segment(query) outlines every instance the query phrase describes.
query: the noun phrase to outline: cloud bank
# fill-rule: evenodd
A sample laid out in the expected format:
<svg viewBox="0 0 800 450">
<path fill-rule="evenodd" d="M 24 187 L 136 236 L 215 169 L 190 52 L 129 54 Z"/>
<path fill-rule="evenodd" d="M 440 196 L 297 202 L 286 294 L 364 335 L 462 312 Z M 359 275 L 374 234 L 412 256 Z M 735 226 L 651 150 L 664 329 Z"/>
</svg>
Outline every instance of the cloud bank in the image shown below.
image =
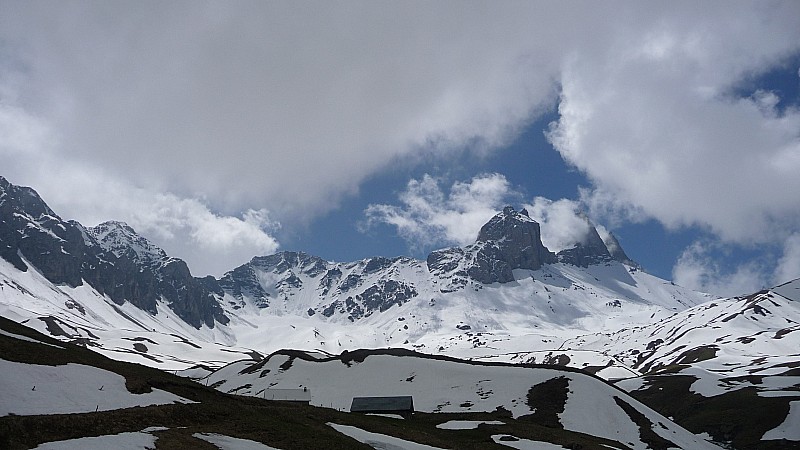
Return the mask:
<svg viewBox="0 0 800 450">
<path fill-rule="evenodd" d="M 512 186 L 502 174 L 493 173 L 478 175 L 467 181 L 454 181 L 448 188 L 446 180 L 426 174 L 419 180 L 413 179 L 407 184 L 406 189 L 398 194 L 399 205 L 371 204 L 364 212 L 366 218 L 365 229 L 381 224 L 392 225 L 414 251 L 429 250 L 436 246 L 453 245 L 463 246 L 474 243 L 482 226 L 507 205 L 522 204 L 532 218 L 540 223 L 541 238 L 544 245 L 552 251 L 558 252 L 585 240 L 590 226 L 586 217 L 582 214 L 583 206 L 578 202 L 566 199 L 554 201 L 543 197 L 536 197 L 529 204 L 523 201 L 523 194 Z"/>
<path fill-rule="evenodd" d="M 736 88 L 800 52 L 800 5 L 796 2 L 639 2 L 623 4 L 530 2 L 494 4 L 462 2 L 342 3 L 241 2 L 234 4 L 194 2 L 147 3 L 30 1 L 0 3 L 0 151 L 5 175 L 15 182 L 35 186 L 64 215 L 89 223 L 96 217 L 122 219 L 141 218 L 140 228 L 163 227 L 155 217 L 136 213 L 139 202 L 111 201 L 117 193 L 133 198 L 146 191 L 146 204 L 159 205 L 158 193 L 168 193 L 180 230 L 164 241 L 196 253 L 190 266 L 200 264 L 199 236 L 220 236 L 218 249 L 255 244 L 258 250 L 277 247 L 269 232 L 273 219 L 285 224 L 304 223 L 335 207 L 343 196 L 356 194 L 362 181 L 395 163 L 430 157 L 445 161 L 457 151 L 489 152 L 506 144 L 545 110 L 557 104 L 559 116 L 547 136 L 568 163 L 587 175 L 593 184 L 579 200 L 606 224 L 654 218 L 669 227 L 700 226 L 727 243 L 785 245 L 782 270 L 789 271 L 800 220 L 800 111 L 776 106 L 780 94 L 759 89 L 742 95 Z M 400 210 L 373 210 L 374 221 L 425 217 L 424 207 L 404 203 Z M 459 219 L 476 220 L 482 210 L 458 204 L 453 192 L 440 193 Z M 443 220 L 436 232 L 456 243 L 467 239 L 467 232 Z M 421 179 L 408 187 L 424 197 L 433 180 Z M 227 233 L 201 223 L 227 224 Z M 94 184 L 79 177 L 82 173 L 97 177 Z"/>
<path fill-rule="evenodd" d="M 517 196 L 504 176 L 496 173 L 476 176 L 468 182 L 455 181 L 446 192 L 439 185 L 443 182 L 427 174 L 420 180 L 411 180 L 404 191 L 398 195 L 401 206 L 382 204 L 371 204 L 364 212 L 367 218 L 366 227 L 382 223 L 396 227 L 398 234 L 409 243 L 411 248 L 418 251 L 428 249 L 433 246 L 452 244 L 463 246 L 474 242 L 482 225 L 486 222 L 513 197 Z"/>
</svg>

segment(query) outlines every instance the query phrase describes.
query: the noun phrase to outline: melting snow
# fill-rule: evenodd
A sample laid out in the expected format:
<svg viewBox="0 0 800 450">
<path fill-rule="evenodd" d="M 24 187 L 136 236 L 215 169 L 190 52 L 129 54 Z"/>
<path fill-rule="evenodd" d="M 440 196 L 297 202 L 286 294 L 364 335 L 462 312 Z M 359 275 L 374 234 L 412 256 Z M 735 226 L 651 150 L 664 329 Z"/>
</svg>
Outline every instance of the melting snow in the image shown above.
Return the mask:
<svg viewBox="0 0 800 450">
<path fill-rule="evenodd" d="M 800 401 L 792 401 L 790 404 L 790 410 L 786 418 L 782 424 L 775 428 L 766 432 L 762 438 L 762 440 L 771 440 L 784 439 L 792 441 L 800 441 Z"/>
<path fill-rule="evenodd" d="M 472 429 L 476 429 L 480 424 L 495 425 L 504 425 L 505 423 L 501 421 L 480 421 L 458 420 L 452 420 L 447 422 L 439 424 L 436 427 L 440 429 L 457 430 Z"/>
<path fill-rule="evenodd" d="M 204 440 L 216 446 L 222 450 L 280 450 L 255 441 L 231 437 L 224 435 L 208 433 L 194 433 L 193 437 Z"/>
<path fill-rule="evenodd" d="M 445 450 L 440 448 L 417 443 L 382 434 L 369 432 L 353 426 L 342 425 L 331 423 L 327 424 L 339 432 L 368 445 L 376 449 L 385 450 Z"/>
<path fill-rule="evenodd" d="M 112 435 L 108 435 L 50 442 L 42 444 L 35 448 L 37 450 L 73 450 L 77 449 L 86 450 L 106 450 L 110 449 L 125 450 L 132 450 L 155 449 L 155 442 L 157 438 L 150 434 L 142 432 L 130 432 Z"/>
<path fill-rule="evenodd" d="M 13 338 L 18 339 L 23 341 L 46 345 L 57 348 L 63 348 L 56 345 L 51 344 L 30 338 L 26 336 L 16 334 L 8 332 L 0 328 L 0 335 L 2 335 Z"/>
<path fill-rule="evenodd" d="M 521 450 L 567 450 L 567 448 L 562 446 L 550 443 L 525 439 L 517 438 L 513 436 L 505 435 L 493 435 L 492 438 L 495 443 Z"/>
<path fill-rule="evenodd" d="M 154 389 L 150 393 L 138 394 L 131 394 L 125 386 L 125 378 L 115 373 L 89 366 L 78 364 L 70 364 L 58 366 L 34 365 L 0 360 L 0 393 L 0 417 L 10 414 L 29 415 L 91 412 L 132 407 L 175 403 L 190 403 L 190 401 L 165 391 Z"/>
</svg>

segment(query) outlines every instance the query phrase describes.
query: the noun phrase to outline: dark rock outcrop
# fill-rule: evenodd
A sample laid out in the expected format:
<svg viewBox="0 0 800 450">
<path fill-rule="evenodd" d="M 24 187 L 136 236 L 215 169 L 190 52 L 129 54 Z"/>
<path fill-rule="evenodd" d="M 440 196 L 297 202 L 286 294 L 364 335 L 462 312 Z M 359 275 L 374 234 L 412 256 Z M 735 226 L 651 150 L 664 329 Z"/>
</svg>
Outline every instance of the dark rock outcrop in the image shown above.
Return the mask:
<svg viewBox="0 0 800 450">
<path fill-rule="evenodd" d="M 582 267 L 587 267 L 590 265 L 607 263 L 613 260 L 630 265 L 637 266 L 639 265 L 629 259 L 614 235 L 610 233 L 606 236 L 605 241 L 599 234 L 596 227 L 586 216 L 582 215 L 588 227 L 588 231 L 582 242 L 577 243 L 574 247 L 560 251 L 557 255 L 558 261 L 564 263 Z"/>
<path fill-rule="evenodd" d="M 609 261 L 612 257 L 602 239 L 599 235 L 595 227 L 589 223 L 589 230 L 583 241 L 576 244 L 574 247 L 560 251 L 557 255 L 558 261 L 569 264 L 582 267 L 587 267 L 593 264 L 597 264 Z"/>
<path fill-rule="evenodd" d="M 539 224 L 529 217 L 526 210 L 516 211 L 512 206 L 507 206 L 481 228 L 476 243 L 462 249 L 458 248 L 439 250 L 431 253 L 427 258 L 428 268 L 432 274 L 460 277 L 464 274 L 472 280 L 485 284 L 510 282 L 514 280 L 513 269 L 539 269 L 542 265 L 556 261 L 555 255 L 542 244 Z"/>
<path fill-rule="evenodd" d="M 180 259 L 170 258 L 159 248 L 137 234 L 127 225 L 117 222 L 108 222 L 89 229 L 74 221 L 65 221 L 52 211 L 33 189 L 14 185 L 0 176 L 0 255 L 20 270 L 28 270 L 30 264 L 52 283 L 77 287 L 85 282 L 117 304 L 129 302 L 141 309 L 155 314 L 157 301 L 163 298 L 174 312 L 186 322 L 198 328 L 203 324 L 213 328 L 215 321 L 222 323 L 228 322 L 214 295 L 213 282 L 192 277 L 186 264 Z"/>
<path fill-rule="evenodd" d="M 626 264 L 639 267 L 639 264 L 630 259 L 623 249 L 616 237 L 613 233 L 608 233 L 604 240 L 605 245 L 613 260 Z"/>
</svg>

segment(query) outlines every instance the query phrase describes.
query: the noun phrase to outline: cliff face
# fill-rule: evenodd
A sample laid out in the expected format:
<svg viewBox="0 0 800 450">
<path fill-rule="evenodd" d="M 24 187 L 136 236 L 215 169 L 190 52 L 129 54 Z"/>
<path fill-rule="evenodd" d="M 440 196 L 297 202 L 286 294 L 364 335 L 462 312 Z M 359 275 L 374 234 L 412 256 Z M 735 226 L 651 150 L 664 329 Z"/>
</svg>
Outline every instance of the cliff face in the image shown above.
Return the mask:
<svg viewBox="0 0 800 450">
<path fill-rule="evenodd" d="M 20 270 L 29 270 L 29 263 L 52 283 L 77 287 L 85 282 L 118 304 L 129 302 L 144 310 L 155 313 L 157 301 L 162 298 L 176 314 L 197 329 L 203 324 L 213 328 L 215 321 L 227 324 L 227 320 L 213 293 L 213 285 L 205 286 L 207 282 L 192 277 L 184 261 L 168 257 L 165 252 L 139 235 L 131 228 L 119 222 L 109 222 L 88 229 L 74 221 L 65 221 L 52 211 L 33 189 L 14 185 L 0 176 L 0 255 Z"/>
<path fill-rule="evenodd" d="M 481 228 L 476 243 L 463 248 L 450 248 L 432 252 L 427 259 L 428 267 L 432 274 L 443 275 L 450 273 L 458 277 L 467 277 L 475 281 L 485 284 L 510 282 L 514 280 L 513 269 L 539 269 L 542 265 L 555 262 L 555 255 L 542 244 L 539 224 L 528 216 L 524 209 L 518 212 L 512 206 L 508 206 L 490 220 Z"/>
</svg>

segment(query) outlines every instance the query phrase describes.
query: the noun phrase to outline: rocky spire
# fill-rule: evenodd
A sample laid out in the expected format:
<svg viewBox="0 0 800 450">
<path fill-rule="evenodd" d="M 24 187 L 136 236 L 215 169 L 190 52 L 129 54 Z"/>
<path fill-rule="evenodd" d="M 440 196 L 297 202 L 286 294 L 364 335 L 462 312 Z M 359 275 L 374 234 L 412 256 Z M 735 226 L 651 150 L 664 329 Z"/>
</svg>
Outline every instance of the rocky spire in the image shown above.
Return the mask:
<svg viewBox="0 0 800 450">
<path fill-rule="evenodd" d="M 427 260 L 429 270 L 433 273 L 441 273 L 457 271 L 463 271 L 465 275 L 474 280 L 485 284 L 510 282 L 514 280 L 513 269 L 539 269 L 543 264 L 555 262 L 555 255 L 542 244 L 539 224 L 528 216 L 524 209 L 518 212 L 512 206 L 506 206 L 502 211 L 490 219 L 481 229 L 476 243 L 464 249 L 456 248 L 440 250 L 431 253 Z"/>
<path fill-rule="evenodd" d="M 623 249 L 621 245 L 614 234 L 609 232 L 605 238 L 604 242 L 612 258 L 617 261 L 634 266 L 638 266 L 639 264 L 630 259 Z"/>
<path fill-rule="evenodd" d="M 584 267 L 594 264 L 599 264 L 613 260 L 631 265 L 638 265 L 630 260 L 613 234 L 607 233 L 604 238 L 600 236 L 595 226 L 584 213 L 579 213 L 580 217 L 585 220 L 589 230 L 583 240 L 571 248 L 560 251 L 557 255 L 558 261 L 569 264 Z"/>
<path fill-rule="evenodd" d="M 553 254 L 542 243 L 539 223 L 530 218 L 526 210 L 516 211 L 512 206 L 506 206 L 503 211 L 497 214 L 482 227 L 479 233 L 477 242 L 492 244 L 483 248 L 496 247 L 497 251 L 491 250 L 492 255 L 498 260 L 507 263 L 511 269 L 539 269 L 543 264 L 554 261 Z"/>
</svg>

